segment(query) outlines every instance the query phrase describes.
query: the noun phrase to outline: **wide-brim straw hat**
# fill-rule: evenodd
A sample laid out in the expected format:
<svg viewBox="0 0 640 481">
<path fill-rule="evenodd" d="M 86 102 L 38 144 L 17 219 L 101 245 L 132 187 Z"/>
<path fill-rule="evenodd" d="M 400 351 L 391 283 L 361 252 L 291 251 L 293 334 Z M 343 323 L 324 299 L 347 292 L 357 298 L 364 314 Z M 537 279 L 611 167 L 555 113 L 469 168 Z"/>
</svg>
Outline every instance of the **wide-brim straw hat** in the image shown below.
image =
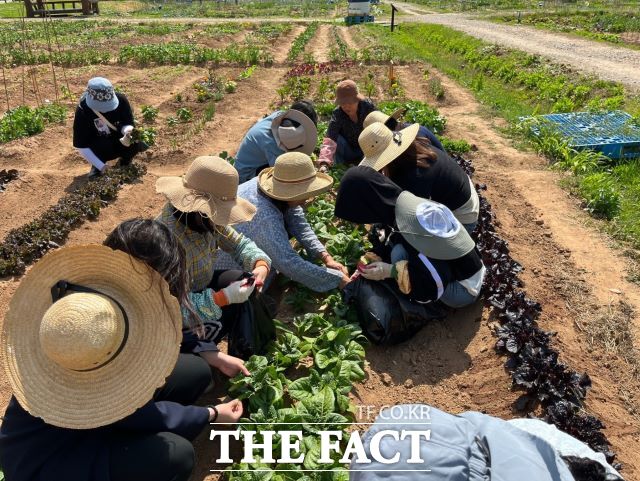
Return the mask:
<svg viewBox="0 0 640 481">
<path fill-rule="evenodd" d="M 433 259 L 448 260 L 457 259 L 471 252 L 475 248 L 475 243 L 465 229 L 446 206 L 430 200 L 418 197 L 407 191 L 403 191 L 397 199 L 395 209 L 396 222 L 400 233 L 416 250 Z"/>
<path fill-rule="evenodd" d="M 160 177 L 156 182 L 156 191 L 163 194 L 175 209 L 184 212 L 199 212 L 205 217 L 210 219 L 214 224 L 224 226 L 250 221 L 256 213 L 255 205 L 237 196 L 238 180 L 238 171 L 228 162 L 220 157 L 212 156 L 202 156 L 196 158 L 183 176 Z"/>
<path fill-rule="evenodd" d="M 289 152 L 301 152 L 310 155 L 314 151 L 317 141 L 317 127 L 312 120 L 306 115 L 298 110 L 290 109 L 275 118 L 272 122 L 271 129 L 278 146 L 283 150 Z M 281 126 L 285 120 L 291 120 L 300 125 L 296 127 L 290 126 Z"/>
<path fill-rule="evenodd" d="M 375 110 L 369 113 L 365 119 L 363 123 L 363 127 L 366 128 L 372 124 L 376 122 L 382 123 L 393 130 L 392 126 L 395 127 L 395 126 L 406 110 L 407 109 L 403 107 L 396 110 L 390 115 L 385 114 L 381 111 Z"/>
<path fill-rule="evenodd" d="M 259 175 L 258 184 L 261 191 L 271 198 L 284 201 L 297 201 L 314 197 L 329 190 L 333 183 L 333 178 L 329 175 L 317 171 L 310 156 L 300 153 L 293 152 L 280 155 L 276 160 L 274 167 L 263 170 Z"/>
<path fill-rule="evenodd" d="M 151 400 L 156 390 L 163 385 L 174 367 L 179 353 L 182 323 L 179 302 L 169 294 L 168 285 L 156 271 L 126 254 L 100 245 L 64 247 L 46 255 L 24 277 L 11 300 L 2 331 L 0 357 L 15 397 L 24 409 L 54 426 L 76 429 L 89 429 L 111 424 L 131 414 Z M 60 280 L 78 285 L 54 303 L 53 290 Z"/>
<path fill-rule="evenodd" d="M 402 130 L 393 132 L 387 127 L 383 123 L 375 122 L 363 130 L 359 137 L 358 142 L 364 154 L 364 158 L 359 165 L 367 166 L 379 171 L 389 164 L 408 149 L 417 136 L 420 126 L 416 123 L 409 126 Z"/>
</svg>

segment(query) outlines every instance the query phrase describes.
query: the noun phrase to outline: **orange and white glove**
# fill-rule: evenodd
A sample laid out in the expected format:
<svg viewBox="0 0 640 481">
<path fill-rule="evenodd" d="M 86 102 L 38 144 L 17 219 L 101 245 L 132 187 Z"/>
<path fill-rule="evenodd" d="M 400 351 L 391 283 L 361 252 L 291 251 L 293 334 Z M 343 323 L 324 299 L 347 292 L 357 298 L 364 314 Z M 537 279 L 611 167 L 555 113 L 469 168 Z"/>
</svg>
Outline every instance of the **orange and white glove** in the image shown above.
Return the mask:
<svg viewBox="0 0 640 481">
<path fill-rule="evenodd" d="M 321 171 L 325 171 L 332 166 L 334 162 L 334 158 L 337 148 L 337 143 L 329 138 L 324 138 L 323 141 L 318 159 L 318 163 Z"/>
<path fill-rule="evenodd" d="M 240 304 L 246 302 L 249 298 L 256 286 L 255 283 L 249 283 L 247 279 L 241 279 L 243 280 L 236 281 L 221 290 L 224 294 L 229 304 Z"/>
</svg>

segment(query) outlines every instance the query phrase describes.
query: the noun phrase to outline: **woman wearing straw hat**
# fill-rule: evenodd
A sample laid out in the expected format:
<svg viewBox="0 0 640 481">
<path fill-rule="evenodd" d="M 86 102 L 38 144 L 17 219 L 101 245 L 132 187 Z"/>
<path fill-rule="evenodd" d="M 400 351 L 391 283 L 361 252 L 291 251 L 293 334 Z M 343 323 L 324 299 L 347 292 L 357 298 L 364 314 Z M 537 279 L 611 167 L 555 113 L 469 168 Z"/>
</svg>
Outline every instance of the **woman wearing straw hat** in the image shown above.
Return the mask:
<svg viewBox="0 0 640 481">
<path fill-rule="evenodd" d="M 302 152 L 310 155 L 314 151 L 317 141 L 317 115 L 312 102 L 305 100 L 295 102 L 287 111 L 279 110 L 256 122 L 245 135 L 238 149 L 234 166 L 238 171 L 240 182 L 245 182 L 256 176 L 262 169 L 273 166 L 277 157 L 286 152 Z"/>
<path fill-rule="evenodd" d="M 372 124 L 378 122 L 382 123 L 392 131 L 402 130 L 412 124 L 408 122 L 400 122 L 399 119 L 405 112 L 407 108 L 400 108 L 392 113 L 390 116 L 378 110 L 371 112 L 365 119 L 363 126 L 365 129 Z M 420 125 L 418 130 L 417 137 L 427 138 L 434 147 L 444 152 L 445 149 L 439 140 L 426 126 Z"/>
<path fill-rule="evenodd" d="M 227 376 L 232 377 L 240 373 L 250 375 L 243 360 L 220 351 L 215 341 L 215 335 L 212 331 L 218 327 L 211 324 L 210 320 L 222 318 L 221 308 L 214 301 L 215 294 L 210 288 L 200 292 L 191 292 L 183 247 L 177 238 L 166 225 L 156 220 L 135 218 L 125 221 L 116 227 L 105 240 L 104 245 L 124 252 L 144 262 L 160 274 L 169 284 L 171 292 L 180 302 L 182 314 L 182 340 L 180 349 L 182 353 L 189 353 L 202 358 L 211 366 L 217 369 Z"/>
<path fill-rule="evenodd" d="M 378 281 L 390 278 L 395 279 L 401 292 L 409 296 L 411 300 L 425 303 L 438 300 L 450 307 L 457 308 L 472 304 L 479 296 L 485 273 L 485 267 L 471 237 L 447 207 L 427 199 L 417 197 L 408 191 L 404 191 L 385 176 L 366 166 L 358 166 L 348 170 L 342 178 L 336 202 L 335 213 L 340 218 L 361 224 L 381 224 L 392 227 L 391 232 L 378 240 L 392 248 L 389 257 L 390 262 L 373 262 L 359 271 L 364 278 Z"/>
<path fill-rule="evenodd" d="M 180 377 L 184 357 L 178 353 L 181 335 L 180 308 L 168 285 L 157 272 L 126 254 L 103 246 L 92 245 L 61 248 L 46 255 L 26 274 L 12 298 L 4 322 L 0 344 L 0 358 L 13 392 L 0 429 L 0 463 L 7 481 L 145 481 L 188 481 L 194 465 L 194 452 L 191 442 L 210 422 L 235 423 L 242 414 L 242 403 L 234 401 L 213 407 L 199 407 L 191 405 L 206 387 L 210 377 L 205 363 L 198 376 Z"/>
<path fill-rule="evenodd" d="M 375 105 L 359 93 L 356 83 L 352 80 L 344 80 L 337 84 L 336 93 L 336 101 L 337 107 L 333 112 L 328 126 L 327 133 L 323 141 L 318 160 L 322 170 L 330 168 L 334 162 L 353 164 L 358 163 L 364 156 L 358 142 L 358 137 L 362 132 L 365 118 L 376 109 Z"/>
<path fill-rule="evenodd" d="M 119 165 L 124 166 L 130 164 L 134 156 L 147 148 L 146 144 L 138 142 L 133 142 L 131 137 L 134 127 L 133 111 L 125 95 L 114 91 L 114 87 L 108 79 L 101 77 L 95 77 L 89 80 L 86 90 L 82 96 L 76 109 L 73 128 L 73 145 L 81 156 L 91 164 L 90 177 L 98 177 L 108 168 L 107 161 L 120 158 Z"/>
<path fill-rule="evenodd" d="M 263 170 L 258 177 L 239 185 L 238 195 L 257 206 L 257 213 L 251 221 L 237 225 L 236 229 L 253 240 L 272 260 L 274 269 L 291 279 L 317 292 L 323 292 L 339 287 L 343 287 L 349 280 L 346 267 L 336 261 L 331 257 L 306 220 L 303 208 L 303 204 L 312 198 L 330 189 L 333 181 L 329 175 L 317 172 L 310 157 L 302 153 L 291 153 L 280 155 L 272 168 Z M 293 235 L 304 248 L 308 256 L 322 261 L 323 267 L 304 259 L 291 246 L 290 239 Z M 221 255 L 215 268 L 238 268 L 228 255 Z"/>
<path fill-rule="evenodd" d="M 260 290 L 269 272 L 271 260 L 253 241 L 236 231 L 231 225 L 252 220 L 257 207 L 237 196 L 238 174 L 235 168 L 225 160 L 218 157 L 203 156 L 195 159 L 183 177 L 160 177 L 156 184 L 156 192 L 164 194 L 168 201 L 157 220 L 165 224 L 176 236 L 185 250 L 187 267 L 189 271 L 192 292 L 202 292 L 209 288 L 214 290 L 214 302 L 220 308 L 212 312 L 210 317 L 203 320 L 207 325 L 207 341 L 217 342 L 223 337 L 227 328 L 237 317 L 239 304 L 246 302 L 256 286 Z M 216 271 L 214 267 L 220 249 L 230 254 L 243 271 Z M 252 273 L 253 279 L 246 278 L 245 272 Z"/>
<path fill-rule="evenodd" d="M 430 199 L 447 206 L 470 234 L 475 230 L 479 213 L 479 198 L 472 181 L 457 163 L 442 150 L 435 148 L 427 138 L 417 136 L 420 125 L 414 124 L 400 131 L 392 132 L 382 123 L 376 122 L 366 127 L 360 136 L 359 142 L 365 156 L 360 165 L 367 166 L 383 173 L 404 190 L 408 191 L 419 197 Z"/>
</svg>

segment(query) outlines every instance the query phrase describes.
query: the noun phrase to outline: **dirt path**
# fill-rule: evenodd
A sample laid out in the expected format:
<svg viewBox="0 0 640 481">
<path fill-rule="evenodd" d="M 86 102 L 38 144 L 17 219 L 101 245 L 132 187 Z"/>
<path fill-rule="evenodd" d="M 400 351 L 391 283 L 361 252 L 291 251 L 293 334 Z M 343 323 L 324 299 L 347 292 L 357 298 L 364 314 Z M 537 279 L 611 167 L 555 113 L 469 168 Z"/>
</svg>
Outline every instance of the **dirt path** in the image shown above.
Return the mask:
<svg viewBox="0 0 640 481">
<path fill-rule="evenodd" d="M 486 41 L 550 58 L 555 62 L 566 64 L 577 70 L 608 80 L 619 82 L 633 90 L 640 91 L 640 51 L 610 45 L 557 33 L 543 31 L 532 27 L 503 25 L 473 18 L 467 15 L 458 13 L 436 14 L 423 14 L 419 8 L 412 5 L 393 2 L 396 6 L 409 15 L 399 17 L 401 22 L 418 22 L 440 24 L 453 28 Z"/>
<path fill-rule="evenodd" d="M 476 171 L 475 181 L 488 184 L 487 196 L 496 213 L 501 235 L 509 241 L 513 257 L 524 266 L 523 277 L 528 294 L 543 305 L 543 313 L 540 322 L 543 329 L 557 333 L 555 340 L 563 360 L 576 370 L 586 372 L 591 376 L 594 386 L 587 399 L 587 409 L 602 419 L 607 427 L 606 433 L 625 466 L 625 479 L 640 479 L 640 463 L 635 454 L 640 448 L 640 420 L 637 416 L 639 403 L 630 393 L 637 392 L 640 384 L 629 375 L 629 366 L 616 356 L 607 353 L 597 346 L 586 345 L 586 339 L 575 323 L 595 322 L 612 301 L 622 297 L 640 313 L 640 287 L 624 281 L 626 261 L 608 246 L 605 239 L 584 225 L 587 218 L 574 200 L 558 187 L 559 174 L 546 170 L 545 162 L 536 155 L 520 152 L 513 148 L 508 140 L 500 136 L 471 93 L 447 78 L 440 76 L 446 91 L 447 100 L 437 107 L 447 119 L 447 135 L 453 138 L 464 138 L 479 149 L 471 155 Z M 491 360 L 474 349 L 493 344 L 484 325 L 491 321 L 484 319 L 465 352 L 474 359 L 469 370 L 456 377 L 458 384 L 469 375 L 471 388 L 459 390 L 471 393 L 471 400 L 458 401 L 456 405 L 471 404 L 473 409 L 481 409 L 505 417 L 513 417 L 498 391 L 503 380 L 492 372 Z M 428 98 L 419 66 L 398 68 L 409 98 Z M 445 400 L 457 388 L 451 379 L 446 379 L 442 388 Z M 495 399 L 487 398 L 483 394 L 494 380 Z M 459 339 L 458 324 L 452 331 L 454 339 Z M 608 288 L 621 289 L 622 295 L 613 294 Z M 377 368 L 390 363 L 381 358 Z M 413 397 L 413 387 L 410 392 L 399 395 Z M 429 394 L 421 387 L 421 397 Z"/>
<path fill-rule="evenodd" d="M 17 168 L 21 174 L 20 181 L 12 183 L 3 194 L 0 212 L 0 239 L 12 229 L 20 226 L 39 215 L 50 206 L 56 203 L 61 196 L 76 189 L 86 181 L 87 164 L 76 152 L 71 143 L 73 132 L 73 108 L 71 107 L 65 125 L 48 126 L 43 133 L 35 136 L 19 139 L 2 146 L 2 156 L 0 156 L 0 168 Z M 145 104 L 159 107 L 171 99 L 176 93 L 188 88 L 195 80 L 206 74 L 206 70 L 194 67 L 187 70 L 172 84 L 172 88 L 159 92 L 150 79 L 158 69 L 147 69 L 143 72 L 134 69 L 125 75 L 123 67 L 114 67 L 114 76 L 110 76 L 111 68 L 106 66 L 102 68 L 103 75 L 113 79 L 114 84 L 124 89 L 137 112 L 140 106 Z M 87 83 L 84 75 L 80 83 Z M 19 209 L 21 216 L 14 215 Z"/>
<path fill-rule="evenodd" d="M 334 42 L 333 43 L 332 25 L 322 24 L 318 28 L 314 37 L 309 43 L 308 51 L 312 53 L 317 62 L 327 62 L 329 59 L 329 51 Z"/>
</svg>

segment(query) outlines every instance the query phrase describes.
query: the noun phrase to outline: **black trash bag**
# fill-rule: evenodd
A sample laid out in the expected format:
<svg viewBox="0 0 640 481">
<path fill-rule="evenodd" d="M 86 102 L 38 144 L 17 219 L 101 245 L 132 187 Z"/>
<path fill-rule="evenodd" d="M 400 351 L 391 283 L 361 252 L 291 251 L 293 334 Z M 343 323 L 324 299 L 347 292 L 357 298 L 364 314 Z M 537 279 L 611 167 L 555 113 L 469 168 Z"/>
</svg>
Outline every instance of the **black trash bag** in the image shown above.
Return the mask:
<svg viewBox="0 0 640 481">
<path fill-rule="evenodd" d="M 274 320 L 276 312 L 276 306 L 274 300 L 266 294 L 254 291 L 246 302 L 240 305 L 238 317 L 230 327 L 228 335 L 228 354 L 246 360 L 252 355 L 261 355 L 266 353 L 269 345 L 276 337 L 276 330 Z"/>
<path fill-rule="evenodd" d="M 383 344 L 390 345 L 403 342 L 414 336 L 430 320 L 443 318 L 448 310 L 440 302 L 425 304 L 421 304 L 410 301 L 408 297 L 400 292 L 393 281 L 373 281 L 359 277 L 344 288 L 345 301 L 354 305 L 361 326 L 366 336 L 375 344 Z"/>
</svg>

